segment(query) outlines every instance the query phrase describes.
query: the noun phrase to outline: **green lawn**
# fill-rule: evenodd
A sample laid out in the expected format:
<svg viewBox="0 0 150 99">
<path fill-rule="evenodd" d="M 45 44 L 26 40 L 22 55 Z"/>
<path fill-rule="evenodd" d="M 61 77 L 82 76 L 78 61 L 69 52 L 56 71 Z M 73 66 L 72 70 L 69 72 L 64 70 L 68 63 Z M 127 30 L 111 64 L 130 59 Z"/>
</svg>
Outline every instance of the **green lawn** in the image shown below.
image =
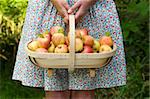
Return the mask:
<svg viewBox="0 0 150 99">
<path fill-rule="evenodd" d="M 15 62 L 11 62 L 14 60 L 10 60 L 8 63 L 7 61 L 2 64 L 1 70 L 0 74 L 1 72 L 1 77 L 0 81 L 1 79 L 0 86 L 0 99 L 20 99 L 24 98 L 29 99 L 27 98 L 38 99 L 42 99 L 43 96 L 44 98 L 44 92 L 42 88 L 37 88 L 29 87 L 21 85 L 21 82 L 19 81 L 15 81 L 11 79 L 13 71 L 13 66 L 15 65 L 11 64 Z"/>
</svg>

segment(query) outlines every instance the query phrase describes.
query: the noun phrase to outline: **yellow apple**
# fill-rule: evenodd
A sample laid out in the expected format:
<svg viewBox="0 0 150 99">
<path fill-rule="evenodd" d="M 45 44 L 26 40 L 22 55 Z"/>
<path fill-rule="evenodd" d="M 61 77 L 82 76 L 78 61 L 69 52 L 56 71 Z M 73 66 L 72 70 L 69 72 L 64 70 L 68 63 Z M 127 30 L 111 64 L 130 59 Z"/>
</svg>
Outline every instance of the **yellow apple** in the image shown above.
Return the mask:
<svg viewBox="0 0 150 99">
<path fill-rule="evenodd" d="M 101 53 L 109 52 L 113 49 L 108 45 L 101 45 L 99 51 Z"/>
<path fill-rule="evenodd" d="M 35 51 L 38 47 L 39 49 L 39 42 L 36 40 L 34 40 L 28 44 L 28 48 L 33 51 Z"/>
<path fill-rule="evenodd" d="M 53 53 L 55 49 L 55 45 L 51 42 L 50 43 L 50 47 L 48 48 L 48 52 L 51 53 Z"/>
</svg>

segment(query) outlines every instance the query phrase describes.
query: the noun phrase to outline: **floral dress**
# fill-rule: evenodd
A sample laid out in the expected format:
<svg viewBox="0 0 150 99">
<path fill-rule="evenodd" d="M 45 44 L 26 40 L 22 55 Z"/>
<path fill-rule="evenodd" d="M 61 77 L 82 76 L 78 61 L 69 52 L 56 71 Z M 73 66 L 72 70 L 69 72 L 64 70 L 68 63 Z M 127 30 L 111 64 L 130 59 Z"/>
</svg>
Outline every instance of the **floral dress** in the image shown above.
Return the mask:
<svg viewBox="0 0 150 99">
<path fill-rule="evenodd" d="M 121 86 L 126 84 L 126 65 L 122 34 L 120 26 L 120 24 L 115 4 L 113 0 L 97 0 L 96 4 L 92 6 L 89 10 L 89 11 L 83 18 L 81 22 L 77 24 L 77 27 L 83 27 L 89 29 L 89 34 L 95 38 L 99 38 L 100 36 L 104 35 L 105 32 L 110 32 L 115 44 L 118 46 L 117 51 L 115 55 L 107 66 L 100 68 L 96 70 L 96 76 L 94 77 L 90 77 L 88 69 L 78 69 L 73 73 L 68 73 L 67 69 L 53 69 L 53 75 L 50 77 L 48 76 L 47 69 L 41 68 L 42 67 L 37 67 L 31 63 L 26 52 L 25 51 L 24 47 L 27 42 L 32 39 L 34 39 L 37 37 L 36 35 L 47 30 L 50 30 L 50 27 L 57 25 L 63 26 L 65 29 L 65 25 L 61 16 L 59 16 L 57 11 L 51 2 L 51 0 L 29 0 L 28 5 L 25 22 L 24 25 L 22 32 L 15 63 L 12 79 L 14 80 L 18 80 L 22 82 L 22 85 L 33 87 L 43 87 L 45 91 L 46 90 L 52 91 L 69 90 L 90 90 L 98 88 L 108 88 L 117 86 Z M 78 0 L 67 0 L 68 4 L 71 6 Z"/>
</svg>

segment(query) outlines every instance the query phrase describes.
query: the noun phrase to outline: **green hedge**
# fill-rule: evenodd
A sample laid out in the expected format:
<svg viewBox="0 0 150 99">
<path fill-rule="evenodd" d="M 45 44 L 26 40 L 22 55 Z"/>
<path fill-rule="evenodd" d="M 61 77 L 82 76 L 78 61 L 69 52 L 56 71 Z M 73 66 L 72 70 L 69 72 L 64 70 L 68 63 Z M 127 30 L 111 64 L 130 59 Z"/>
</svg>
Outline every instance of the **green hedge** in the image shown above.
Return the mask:
<svg viewBox="0 0 150 99">
<path fill-rule="evenodd" d="M 149 4 L 148 0 L 115 0 L 119 14 L 123 33 L 124 39 L 125 48 L 127 63 L 127 85 L 125 86 L 106 89 L 100 89 L 96 90 L 96 95 L 97 99 L 102 99 L 106 98 L 107 99 L 111 98 L 120 99 L 124 98 L 126 99 L 133 98 L 142 99 L 145 97 L 149 97 L 149 62 L 149 47 L 148 49 L 149 43 L 149 35 L 148 30 L 149 26 L 148 22 L 149 16 L 148 17 L 149 11 Z M 44 92 L 41 88 L 31 88 L 22 86 L 19 82 L 12 81 L 11 78 L 13 70 L 16 54 L 17 49 L 21 31 L 25 17 L 28 0 L 0 0 L 0 65 L 1 63 L 0 71 L 1 75 L 0 90 L 2 94 L 0 95 L 0 99 L 33 98 L 31 99 L 36 98 L 42 99 Z"/>
</svg>

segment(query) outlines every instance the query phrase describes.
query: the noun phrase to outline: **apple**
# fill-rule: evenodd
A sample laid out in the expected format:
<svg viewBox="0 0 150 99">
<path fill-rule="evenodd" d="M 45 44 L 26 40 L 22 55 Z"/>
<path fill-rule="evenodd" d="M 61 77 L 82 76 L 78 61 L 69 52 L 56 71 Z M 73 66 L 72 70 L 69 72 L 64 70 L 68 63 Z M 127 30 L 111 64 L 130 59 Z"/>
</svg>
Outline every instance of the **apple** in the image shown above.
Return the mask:
<svg viewBox="0 0 150 99">
<path fill-rule="evenodd" d="M 69 45 L 69 38 L 65 36 L 65 43 L 68 47 Z"/>
<path fill-rule="evenodd" d="M 81 29 L 77 29 L 75 30 L 76 36 L 76 38 L 81 38 L 86 35 L 88 35 L 88 30 L 85 28 Z"/>
<path fill-rule="evenodd" d="M 47 38 L 50 42 L 51 38 L 51 35 L 48 31 L 47 29 L 46 31 L 42 33 L 37 35 L 39 38 Z"/>
<path fill-rule="evenodd" d="M 92 47 L 94 43 L 94 41 L 93 37 L 89 35 L 85 35 L 84 37 L 83 35 L 83 41 L 85 45 L 90 46 Z"/>
<path fill-rule="evenodd" d="M 104 36 L 99 39 L 99 43 L 102 45 L 107 45 L 112 46 L 113 45 L 113 41 L 111 37 L 105 36 Z"/>
<path fill-rule="evenodd" d="M 65 38 L 64 34 L 60 33 L 56 33 L 52 35 L 52 41 L 55 46 L 59 45 L 60 44 L 64 44 L 65 42 Z"/>
<path fill-rule="evenodd" d="M 43 37 L 49 39 L 50 42 L 51 38 L 51 35 L 48 31 L 44 31 L 46 32 L 42 33 Z"/>
<path fill-rule="evenodd" d="M 38 47 L 39 49 L 39 42 L 36 40 L 34 40 L 28 44 L 28 48 L 33 51 L 35 51 Z"/>
<path fill-rule="evenodd" d="M 83 42 L 80 38 L 76 38 L 75 41 L 75 52 L 77 52 L 82 51 L 83 47 Z"/>
<path fill-rule="evenodd" d="M 46 53 L 49 51 L 47 49 L 43 48 L 39 48 L 35 50 L 37 51 L 35 52 Z"/>
<path fill-rule="evenodd" d="M 107 45 L 112 46 L 113 45 L 113 41 L 111 37 L 109 32 L 107 32 L 106 31 L 105 36 L 100 37 L 99 41 L 100 45 Z"/>
<path fill-rule="evenodd" d="M 38 33 L 38 38 L 37 39 L 39 42 L 39 47 L 42 48 L 48 48 L 49 44 L 51 40 L 51 36 L 49 32 L 47 31 L 43 32 L 45 33 L 39 34 Z"/>
<path fill-rule="evenodd" d="M 81 37 L 86 36 L 84 35 L 88 35 L 88 30 L 85 28 L 81 29 L 80 28 L 80 33 Z"/>
<path fill-rule="evenodd" d="M 56 47 L 54 52 L 57 53 L 67 53 L 68 52 L 68 48 L 67 45 L 63 44 L 61 44 Z"/>
<path fill-rule="evenodd" d="M 64 34 L 64 28 L 60 26 L 55 26 L 51 27 L 50 31 L 51 35 L 55 34 L 56 33 L 60 33 Z"/>
<path fill-rule="evenodd" d="M 97 53 L 99 52 L 93 49 L 93 53 Z"/>
<path fill-rule="evenodd" d="M 37 39 L 39 42 L 39 47 L 42 48 L 48 48 L 49 47 L 50 39 L 46 38 L 38 37 Z"/>
<path fill-rule="evenodd" d="M 85 45 L 83 49 L 82 53 L 93 53 L 93 49 L 89 46 Z"/>
<path fill-rule="evenodd" d="M 93 50 L 97 52 L 98 50 L 99 52 L 100 45 L 98 41 L 94 39 L 94 41 Z"/>
<path fill-rule="evenodd" d="M 55 49 L 55 44 L 54 46 L 53 42 L 50 42 L 50 47 L 48 48 L 48 52 L 51 53 L 53 53 Z"/>
<path fill-rule="evenodd" d="M 108 45 L 101 45 L 99 51 L 101 53 L 109 52 L 113 49 Z"/>
<path fill-rule="evenodd" d="M 77 29 L 75 30 L 76 38 L 81 38 L 81 36 L 80 29 Z"/>
</svg>

